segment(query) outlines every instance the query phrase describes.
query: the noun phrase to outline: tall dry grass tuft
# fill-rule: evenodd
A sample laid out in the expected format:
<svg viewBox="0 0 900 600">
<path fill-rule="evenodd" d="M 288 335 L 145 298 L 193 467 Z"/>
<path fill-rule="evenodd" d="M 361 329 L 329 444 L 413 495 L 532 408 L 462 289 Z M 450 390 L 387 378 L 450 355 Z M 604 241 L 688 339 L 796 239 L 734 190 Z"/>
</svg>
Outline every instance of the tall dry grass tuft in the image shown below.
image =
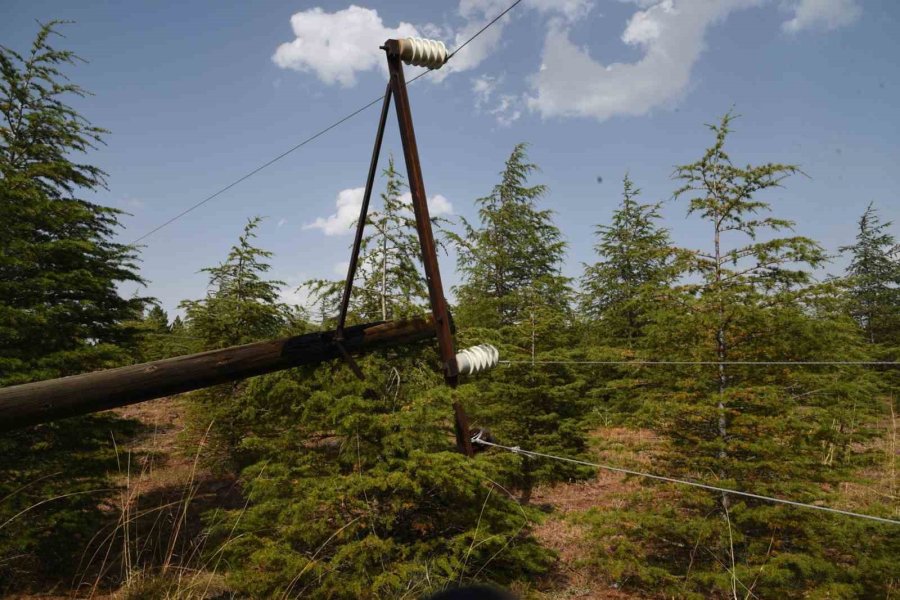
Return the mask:
<svg viewBox="0 0 900 600">
<path fill-rule="evenodd" d="M 202 436 L 193 444 L 191 462 L 173 460 L 161 467 L 156 464 L 158 453 L 149 452 L 149 460 L 140 460 L 141 468 L 136 470 L 133 450 L 121 448 L 118 441 L 113 438 L 121 486 L 108 501 L 119 517 L 96 532 L 83 551 L 76 580 L 72 582 L 73 597 L 95 598 L 108 595 L 129 600 L 197 599 L 231 597 L 224 576 L 218 572 L 223 550 L 235 540 L 235 529 L 250 500 L 244 500 L 235 525 L 217 548 L 207 548 L 208 530 L 201 525 L 200 516 L 208 506 L 218 506 L 217 490 L 221 489 L 221 482 L 213 480 L 200 468 L 214 422 L 209 422 Z M 157 436 L 171 435 L 154 429 L 151 450 L 161 445 Z M 231 480 L 229 491 L 236 485 Z"/>
</svg>

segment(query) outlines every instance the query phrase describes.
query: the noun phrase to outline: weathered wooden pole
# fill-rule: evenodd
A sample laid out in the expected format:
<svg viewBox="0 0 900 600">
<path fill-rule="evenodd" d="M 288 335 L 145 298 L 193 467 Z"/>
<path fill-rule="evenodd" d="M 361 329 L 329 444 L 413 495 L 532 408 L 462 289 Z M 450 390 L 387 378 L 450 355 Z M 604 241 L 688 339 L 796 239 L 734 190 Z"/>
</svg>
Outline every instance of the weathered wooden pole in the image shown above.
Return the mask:
<svg viewBox="0 0 900 600">
<path fill-rule="evenodd" d="M 0 388 L 0 432 L 63 418 L 122 406 L 298 366 L 319 363 L 342 356 L 333 340 L 334 332 L 328 331 L 238 346 L 125 367 L 15 386 Z M 434 337 L 436 331 L 433 318 L 386 322 L 354 326 L 345 329 L 342 344 L 347 352 L 359 354 L 380 347 L 394 346 Z"/>
</svg>

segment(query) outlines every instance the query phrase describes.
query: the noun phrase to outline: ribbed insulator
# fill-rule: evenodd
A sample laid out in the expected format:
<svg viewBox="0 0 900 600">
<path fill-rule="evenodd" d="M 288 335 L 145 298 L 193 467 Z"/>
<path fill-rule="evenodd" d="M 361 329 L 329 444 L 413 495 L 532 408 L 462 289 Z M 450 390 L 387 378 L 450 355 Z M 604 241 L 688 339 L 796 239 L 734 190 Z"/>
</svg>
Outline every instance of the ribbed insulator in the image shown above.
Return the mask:
<svg viewBox="0 0 900 600">
<path fill-rule="evenodd" d="M 499 351 L 494 346 L 487 344 L 482 344 L 462 351 L 457 353 L 456 357 L 459 373 L 463 375 L 474 374 L 497 366 L 499 362 Z"/>
<path fill-rule="evenodd" d="M 426 67 L 430 69 L 439 69 L 446 61 L 448 56 L 448 52 L 443 42 L 434 40 L 415 38 L 405 38 L 400 40 L 401 44 L 400 58 L 407 64 L 418 66 Z"/>
</svg>

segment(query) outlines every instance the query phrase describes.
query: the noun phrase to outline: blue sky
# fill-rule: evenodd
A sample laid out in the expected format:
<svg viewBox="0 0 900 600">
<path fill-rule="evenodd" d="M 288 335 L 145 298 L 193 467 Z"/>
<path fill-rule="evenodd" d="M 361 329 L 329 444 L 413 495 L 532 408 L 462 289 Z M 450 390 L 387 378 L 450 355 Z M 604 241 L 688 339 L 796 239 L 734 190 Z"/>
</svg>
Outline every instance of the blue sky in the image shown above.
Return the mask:
<svg viewBox="0 0 900 600">
<path fill-rule="evenodd" d="M 439 210 L 473 217 L 473 199 L 488 193 L 515 142 L 529 141 L 531 157 L 543 170 L 534 180 L 551 188 L 545 200 L 570 244 L 565 274 L 578 275 L 581 262 L 592 260 L 593 226 L 606 220 L 619 201 L 622 175 L 628 170 L 647 200 L 668 200 L 676 184 L 669 178 L 674 165 L 696 159 L 711 138 L 703 126 L 734 106 L 740 115 L 729 149 L 736 163 L 779 161 L 799 164 L 807 175 L 766 196 L 779 216 L 797 220 L 797 232 L 819 240 L 831 251 L 853 239 L 856 218 L 874 200 L 885 218 L 900 221 L 900 65 L 900 3 L 887 0 L 527 0 L 442 69 L 418 81 L 410 91 L 427 192 Z M 129 211 L 120 239 L 126 243 L 383 92 L 385 77 L 379 43 L 392 36 L 416 35 L 441 38 L 450 48 L 508 5 L 508 0 L 445 0 L 429 2 L 316 2 L 273 0 L 234 3 L 4 0 L 0 43 L 23 50 L 36 30 L 35 20 L 68 19 L 65 44 L 90 62 L 68 70 L 72 78 L 96 95 L 73 103 L 96 124 L 111 130 L 107 143 L 90 158 L 109 173 L 109 189 L 91 199 Z M 249 216 L 267 216 L 259 232 L 259 244 L 275 253 L 273 275 L 295 285 L 309 277 L 336 277 L 347 259 L 350 231 L 345 226 L 364 181 L 378 114 L 374 107 L 147 239 L 141 254 L 149 291 L 171 312 L 181 299 L 202 297 L 207 280 L 198 270 L 222 260 Z M 706 225 L 685 216 L 685 205 L 668 201 L 663 212 L 677 242 L 689 246 L 708 245 Z M 401 155 L 395 123 L 391 121 L 383 149 Z M 455 282 L 453 257 L 441 260 L 446 279 Z"/>
</svg>

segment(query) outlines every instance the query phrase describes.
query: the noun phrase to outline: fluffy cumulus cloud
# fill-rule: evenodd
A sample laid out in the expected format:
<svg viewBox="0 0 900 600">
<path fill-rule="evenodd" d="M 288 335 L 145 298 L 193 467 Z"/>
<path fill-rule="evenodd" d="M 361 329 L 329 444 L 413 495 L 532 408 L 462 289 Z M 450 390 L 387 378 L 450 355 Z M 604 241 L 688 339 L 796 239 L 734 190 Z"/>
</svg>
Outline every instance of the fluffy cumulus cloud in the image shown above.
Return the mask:
<svg viewBox="0 0 900 600">
<path fill-rule="evenodd" d="M 500 51 L 509 23 L 527 10 L 542 17 L 545 29 L 540 69 L 523 82 L 508 82 L 483 74 L 472 79 L 472 93 L 477 111 L 493 116 L 500 125 L 509 125 L 529 110 L 543 117 L 585 117 L 602 120 L 621 115 L 642 115 L 655 108 L 670 105 L 682 98 L 690 87 L 692 71 L 705 50 L 708 30 L 734 13 L 754 6 L 782 7 L 791 12 L 782 29 L 791 33 L 809 29 L 830 30 L 853 23 L 861 13 L 860 0 L 619 0 L 634 7 L 621 35 L 622 43 L 638 50 L 641 56 L 633 62 L 606 62 L 572 40 L 573 31 L 587 14 L 597 14 L 592 0 L 524 0 L 517 10 L 508 13 L 428 79 L 436 83 L 455 73 L 477 69 L 494 52 Z M 384 68 L 384 61 L 378 46 L 389 37 L 426 36 L 444 40 L 452 51 L 509 6 L 510 0 L 460 0 L 451 25 L 397 23 L 385 24 L 376 10 L 353 5 L 331 13 L 317 7 L 294 14 L 291 19 L 295 40 L 280 45 L 272 59 L 281 67 L 310 72 L 327 84 L 352 86 L 360 72 Z M 311 225 L 329 233 L 331 220 Z"/>
<path fill-rule="evenodd" d="M 643 55 L 637 62 L 605 64 L 591 57 L 586 49 L 575 45 L 571 40 L 568 25 L 558 22 L 552 23 L 545 38 L 540 70 L 532 79 L 533 91 L 527 99 L 528 106 L 545 117 L 562 116 L 583 116 L 603 120 L 616 115 L 642 115 L 655 107 L 676 101 L 682 96 L 688 87 L 692 70 L 705 47 L 704 40 L 708 28 L 736 10 L 760 4 L 766 0 L 663 0 L 635 12 L 629 20 L 621 37 L 625 44 L 639 48 Z"/>
<path fill-rule="evenodd" d="M 355 85 L 357 73 L 377 68 L 385 62 L 379 47 L 386 39 L 418 36 L 418 31 L 413 25 L 403 22 L 392 28 L 385 26 L 376 10 L 353 5 L 345 9 L 329 13 L 318 7 L 296 13 L 290 18 L 295 40 L 279 45 L 272 59 L 279 67 L 314 73 L 326 84 L 339 84 L 346 87 Z"/>
<path fill-rule="evenodd" d="M 509 6 L 509 0 L 460 0 L 457 13 L 463 23 L 458 27 L 444 27 L 428 23 L 416 26 L 401 21 L 394 28 L 386 25 L 376 10 L 354 5 L 342 10 L 327 12 L 318 7 L 298 12 L 290 18 L 295 40 L 279 45 L 272 59 L 279 67 L 314 73 L 325 84 L 337 84 L 347 87 L 355 85 L 357 73 L 385 67 L 383 55 L 378 48 L 386 39 L 404 37 L 429 37 L 443 40 L 451 50 L 461 45 L 497 15 Z M 468 71 L 480 65 L 500 44 L 506 25 L 514 15 L 510 14 L 485 31 L 451 62 L 432 76 L 433 81 L 441 81 L 453 72 Z M 525 0 L 524 7 L 571 22 L 587 13 L 594 4 L 589 0 Z"/>
<path fill-rule="evenodd" d="M 439 216 L 445 216 L 453 213 L 453 208 L 451 203 L 447 198 L 440 194 L 438 194 L 428 198 L 429 213 L 432 217 Z M 410 191 L 400 195 L 400 201 L 405 204 L 411 206 L 412 200 Z"/>
<path fill-rule="evenodd" d="M 318 217 L 314 221 L 303 226 L 304 229 L 318 229 L 328 236 L 342 235 L 351 233 L 359 215 L 364 193 L 364 187 L 346 189 L 339 192 L 336 201 L 336 209 L 334 213 L 326 217 Z M 427 199 L 431 216 L 440 216 L 452 214 L 453 210 L 451 202 L 440 193 Z M 407 192 L 400 197 L 402 203 L 411 205 L 411 194 Z"/>
<path fill-rule="evenodd" d="M 321 229 L 326 236 L 342 235 L 350 232 L 351 228 L 358 217 L 364 193 L 364 187 L 346 189 L 340 191 L 336 200 L 336 212 L 326 217 L 318 217 L 314 222 L 304 225 L 304 229 Z"/>
<path fill-rule="evenodd" d="M 295 273 L 288 274 L 280 273 L 276 273 L 276 278 L 286 283 L 278 290 L 278 301 L 291 306 L 309 307 L 310 303 L 310 298 L 309 289 L 301 284 L 309 278 L 303 274 Z"/>
<path fill-rule="evenodd" d="M 784 30 L 793 33 L 808 29 L 818 29 L 831 30 L 851 24 L 858 19 L 862 12 L 861 6 L 857 0 L 799 0 L 793 7 L 794 17 L 782 24 Z"/>
</svg>

